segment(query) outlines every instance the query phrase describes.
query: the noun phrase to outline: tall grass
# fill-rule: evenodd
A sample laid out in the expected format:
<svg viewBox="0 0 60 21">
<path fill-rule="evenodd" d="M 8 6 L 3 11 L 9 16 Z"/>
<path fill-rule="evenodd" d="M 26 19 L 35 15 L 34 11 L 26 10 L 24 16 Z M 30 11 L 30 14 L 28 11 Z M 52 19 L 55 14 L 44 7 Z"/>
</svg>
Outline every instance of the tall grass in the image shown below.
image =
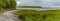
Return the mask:
<svg viewBox="0 0 60 21">
<path fill-rule="evenodd" d="M 16 11 L 16 16 L 20 19 L 24 21 L 60 21 L 60 10 L 52 10 L 42 11 L 30 10 L 21 10 L 17 12 Z"/>
<path fill-rule="evenodd" d="M 0 10 L 0 13 L 6 11 L 4 10 Z"/>
<path fill-rule="evenodd" d="M 3 11 L 8 11 L 8 9 L 2 9 L 1 11 L 0 9 L 0 13 L 5 12 Z"/>
</svg>

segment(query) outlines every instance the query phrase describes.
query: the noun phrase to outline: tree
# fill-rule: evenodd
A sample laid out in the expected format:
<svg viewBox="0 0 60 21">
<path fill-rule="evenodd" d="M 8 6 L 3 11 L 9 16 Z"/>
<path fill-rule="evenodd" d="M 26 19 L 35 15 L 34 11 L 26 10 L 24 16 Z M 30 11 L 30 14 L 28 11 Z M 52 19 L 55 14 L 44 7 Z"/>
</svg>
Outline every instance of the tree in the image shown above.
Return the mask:
<svg viewBox="0 0 60 21">
<path fill-rule="evenodd" d="M 3 1 L 1 0 L 0 1 L 0 11 L 3 5 Z"/>
<path fill-rule="evenodd" d="M 14 10 L 15 8 L 16 10 L 16 1 L 14 0 L 10 0 L 10 3 Z"/>
<path fill-rule="evenodd" d="M 14 0 L 7 0 L 6 5 L 7 8 L 12 9 L 16 9 L 16 1 Z"/>
<path fill-rule="evenodd" d="M 13 9 L 13 8 L 16 9 L 16 1 L 14 0 L 0 0 L 0 8 L 7 9 Z M 12 8 L 10 8 L 11 6 Z"/>
</svg>

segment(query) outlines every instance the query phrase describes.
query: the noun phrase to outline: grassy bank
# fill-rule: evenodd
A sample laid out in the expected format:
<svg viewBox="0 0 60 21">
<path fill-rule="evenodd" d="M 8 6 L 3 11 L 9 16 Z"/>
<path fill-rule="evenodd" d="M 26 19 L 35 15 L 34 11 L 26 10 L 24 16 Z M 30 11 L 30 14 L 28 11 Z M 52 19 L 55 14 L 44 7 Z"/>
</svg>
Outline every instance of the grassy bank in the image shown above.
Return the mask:
<svg viewBox="0 0 60 21">
<path fill-rule="evenodd" d="M 6 11 L 4 10 L 0 10 L 0 13 Z"/>
<path fill-rule="evenodd" d="M 24 21 L 60 21 L 60 10 L 52 10 L 42 11 L 30 10 L 21 10 L 17 12 L 16 11 L 16 16 L 20 19 Z"/>
<path fill-rule="evenodd" d="M 1 11 L 0 9 L 0 13 L 5 11 L 9 11 L 6 9 L 2 9 Z"/>
</svg>

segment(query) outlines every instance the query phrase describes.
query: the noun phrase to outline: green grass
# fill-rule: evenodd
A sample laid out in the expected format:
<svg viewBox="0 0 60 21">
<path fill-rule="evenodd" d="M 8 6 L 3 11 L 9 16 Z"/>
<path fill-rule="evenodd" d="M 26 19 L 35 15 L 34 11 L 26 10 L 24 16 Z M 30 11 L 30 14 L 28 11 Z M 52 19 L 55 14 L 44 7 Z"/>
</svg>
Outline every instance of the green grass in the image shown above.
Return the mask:
<svg viewBox="0 0 60 21">
<path fill-rule="evenodd" d="M 60 10 L 50 10 L 42 11 L 30 10 L 21 10 L 17 12 L 16 11 L 16 16 L 20 19 L 24 21 L 60 21 Z"/>
<path fill-rule="evenodd" d="M 2 12 L 4 12 L 4 10 L 0 10 L 0 14 Z"/>
<path fill-rule="evenodd" d="M 9 11 L 6 9 L 2 9 L 1 11 L 0 9 L 0 13 L 4 12 L 5 11 Z"/>
</svg>

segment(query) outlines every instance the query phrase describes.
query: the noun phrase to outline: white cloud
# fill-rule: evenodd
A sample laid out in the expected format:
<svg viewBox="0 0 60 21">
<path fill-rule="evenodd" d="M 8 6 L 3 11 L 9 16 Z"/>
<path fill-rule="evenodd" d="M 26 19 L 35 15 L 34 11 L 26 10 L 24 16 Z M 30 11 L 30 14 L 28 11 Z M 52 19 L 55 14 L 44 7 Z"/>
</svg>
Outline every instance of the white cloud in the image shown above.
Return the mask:
<svg viewBox="0 0 60 21">
<path fill-rule="evenodd" d="M 17 1 L 17 5 L 20 5 L 21 3 L 21 1 Z"/>
<path fill-rule="evenodd" d="M 21 3 L 20 3 L 20 5 L 29 5 L 29 6 L 60 6 L 59 2 L 60 3 L 60 0 L 21 0 L 21 1 L 19 0 L 18 1 L 20 1 Z M 21 2 L 22 1 L 22 2 Z"/>
<path fill-rule="evenodd" d="M 20 2 L 17 2 L 17 4 L 20 4 Z"/>
<path fill-rule="evenodd" d="M 42 5 L 45 6 L 45 5 L 48 6 L 60 6 L 59 2 L 60 4 L 60 0 L 41 0 Z"/>
</svg>

